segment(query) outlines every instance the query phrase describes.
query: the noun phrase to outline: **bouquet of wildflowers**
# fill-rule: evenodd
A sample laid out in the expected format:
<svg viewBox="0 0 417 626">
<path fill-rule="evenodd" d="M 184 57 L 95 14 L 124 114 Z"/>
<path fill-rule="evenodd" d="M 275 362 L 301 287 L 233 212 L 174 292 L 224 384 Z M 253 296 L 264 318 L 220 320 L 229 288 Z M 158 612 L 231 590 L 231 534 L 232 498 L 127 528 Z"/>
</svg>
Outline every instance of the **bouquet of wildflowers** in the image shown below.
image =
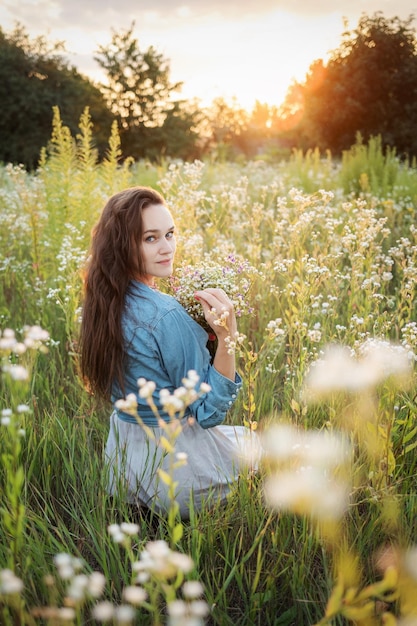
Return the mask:
<svg viewBox="0 0 417 626">
<path fill-rule="evenodd" d="M 245 260 L 231 253 L 221 260 L 212 259 L 207 253 L 197 265 L 183 265 L 177 268 L 170 280 L 171 293 L 189 313 L 191 317 L 210 333 L 212 332 L 204 317 L 201 305 L 196 300 L 194 295 L 195 291 L 210 288 L 222 288 L 233 303 L 237 317 L 253 313 L 253 309 L 248 298 L 249 290 L 258 271 Z"/>
</svg>

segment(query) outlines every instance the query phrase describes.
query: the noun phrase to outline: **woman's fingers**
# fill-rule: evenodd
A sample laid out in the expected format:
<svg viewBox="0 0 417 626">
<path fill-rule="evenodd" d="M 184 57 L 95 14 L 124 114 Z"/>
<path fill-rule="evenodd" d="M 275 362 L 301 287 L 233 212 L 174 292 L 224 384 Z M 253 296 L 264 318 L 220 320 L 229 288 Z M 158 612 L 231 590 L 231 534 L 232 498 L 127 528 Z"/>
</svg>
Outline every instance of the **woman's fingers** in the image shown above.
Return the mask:
<svg viewBox="0 0 417 626">
<path fill-rule="evenodd" d="M 211 308 L 216 308 L 217 311 L 218 306 L 228 307 L 226 309 L 233 309 L 233 304 L 225 292 L 222 289 L 209 288 L 202 290 L 195 292 L 195 296 L 202 301 L 206 302 Z"/>
<path fill-rule="evenodd" d="M 216 333 L 217 335 L 235 331 L 236 324 L 233 304 L 225 292 L 221 289 L 211 288 L 196 291 L 195 296 L 200 302 L 203 308 L 205 318 L 208 323 Z"/>
</svg>

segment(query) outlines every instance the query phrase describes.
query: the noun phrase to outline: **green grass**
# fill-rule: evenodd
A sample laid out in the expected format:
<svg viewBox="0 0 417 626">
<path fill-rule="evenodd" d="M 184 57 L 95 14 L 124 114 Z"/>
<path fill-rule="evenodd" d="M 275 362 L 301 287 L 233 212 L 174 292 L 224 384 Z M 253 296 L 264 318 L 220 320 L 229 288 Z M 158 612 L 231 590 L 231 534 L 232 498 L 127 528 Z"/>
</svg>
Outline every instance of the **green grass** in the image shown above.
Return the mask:
<svg viewBox="0 0 417 626">
<path fill-rule="evenodd" d="M 0 472 L 0 570 L 9 566 L 25 583 L 22 599 L 27 607 L 62 606 L 66 586 L 56 573 L 52 557 L 62 551 L 84 558 L 87 570 L 103 571 L 107 581 L 105 596 L 117 605 L 131 577 L 129 552 L 114 543 L 106 530 L 109 524 L 136 520 L 141 528 L 132 548 L 139 554 L 148 540 L 170 538 L 167 520 L 139 518 L 121 498 L 111 499 L 106 493 L 106 467 L 103 456 L 110 407 L 97 407 L 79 383 L 74 359 L 80 310 L 80 269 L 87 250 L 91 229 L 108 195 L 128 185 L 142 184 L 160 187 L 175 216 L 178 232 L 178 254 L 182 261 L 197 262 L 205 251 L 218 258 L 227 253 L 241 254 L 261 272 L 250 293 L 256 311 L 252 317 L 238 321 L 253 355 L 252 377 L 228 418 L 229 423 L 257 422 L 260 433 L 276 420 L 286 420 L 305 429 L 341 429 L 353 399 L 307 407 L 301 392 L 307 370 L 328 343 L 343 343 L 356 351 L 365 340 L 374 336 L 402 343 L 411 353 L 417 354 L 416 301 L 417 262 L 416 221 L 417 171 L 391 154 L 383 155 L 377 140 L 355 146 L 339 163 L 317 152 L 293 155 L 288 161 L 275 164 L 259 162 L 245 164 L 121 163 L 117 132 L 112 133 L 107 161 L 100 164 L 95 160 L 88 117 L 81 120 L 79 138 L 71 138 L 56 114 L 51 148 L 35 176 L 10 166 L 0 168 L 0 328 L 20 331 L 24 325 L 38 324 L 52 336 L 47 354 L 33 355 L 31 382 L 20 386 L 2 376 L 0 409 L 13 409 L 23 401 L 32 411 L 15 417 L 26 433 L 16 450 L 7 426 L 0 426 L 1 463 Z M 383 576 L 375 564 L 375 554 L 388 544 L 400 549 L 412 548 L 416 534 L 416 397 L 413 387 L 375 390 L 375 410 L 380 419 L 381 456 L 371 462 L 359 448 L 355 459 L 351 503 L 342 525 L 331 533 L 306 515 L 269 510 L 263 496 L 264 467 L 256 478 L 243 474 L 225 506 L 194 513 L 175 549 L 193 557 L 193 577 L 204 583 L 206 600 L 211 609 L 207 623 L 220 625 L 309 626 L 322 620 L 335 583 L 343 578 L 342 551 L 347 549 L 357 566 L 345 578 L 360 590 Z M 9 609 L 0 589 L 0 614 L 5 624 L 31 623 L 21 606 Z M 5 510 L 17 515 L 16 495 L 24 508 L 24 527 L 7 527 Z M 284 334 L 278 341 L 267 339 L 267 323 L 279 318 Z M 387 603 L 393 614 L 409 606 L 408 594 Z M 74 623 L 91 623 L 89 601 L 75 616 Z M 151 611 L 139 609 L 137 624 L 157 623 Z M 341 624 L 350 622 L 340 607 L 328 623 Z M 24 471 L 23 485 L 10 478 L 20 466 Z M 247 373 L 247 353 L 243 352 L 238 368 Z M 253 393 L 252 412 L 247 409 L 249 392 Z M 370 619 L 357 624 L 378 624 Z"/>
</svg>

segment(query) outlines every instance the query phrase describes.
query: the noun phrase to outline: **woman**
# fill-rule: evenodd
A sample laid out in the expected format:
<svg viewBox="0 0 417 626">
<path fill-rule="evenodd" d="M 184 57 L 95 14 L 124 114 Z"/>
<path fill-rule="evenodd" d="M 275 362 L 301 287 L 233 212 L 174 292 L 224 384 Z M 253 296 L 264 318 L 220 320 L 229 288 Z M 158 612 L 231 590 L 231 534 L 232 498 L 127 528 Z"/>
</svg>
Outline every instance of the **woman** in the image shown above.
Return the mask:
<svg viewBox="0 0 417 626">
<path fill-rule="evenodd" d="M 175 496 L 183 519 L 188 516 L 191 500 L 194 509 L 200 509 L 204 501 L 225 498 L 237 473 L 240 444 L 244 442 L 246 428 L 220 426 L 243 384 L 235 369 L 235 357 L 228 352 L 226 338 L 236 333 L 236 319 L 232 303 L 222 289 L 208 289 L 197 291 L 195 295 L 202 306 L 205 318 L 217 337 L 218 345 L 212 362 L 206 346 L 208 335 L 173 297 L 158 291 L 156 281 L 172 275 L 176 243 L 173 219 L 160 194 L 148 187 L 132 187 L 118 193 L 109 199 L 93 232 L 89 263 L 85 278 L 85 289 L 80 342 L 80 358 L 81 372 L 86 384 L 95 395 L 112 401 L 115 407 L 110 419 L 110 430 L 106 446 L 106 454 L 110 464 L 110 493 L 115 493 L 119 487 L 126 489 L 128 500 L 163 512 L 168 509 L 170 502 L 167 485 L 160 478 L 157 468 L 167 471 L 173 461 L 161 441 L 167 431 L 160 424 L 158 416 L 168 423 L 170 418 L 160 400 L 160 390 L 171 393 L 181 386 L 190 371 L 196 371 L 200 383 L 207 383 L 211 389 L 199 397 L 186 409 L 181 424 L 181 431 L 175 442 L 176 459 L 187 459 L 186 464 L 176 463 L 174 477 L 178 484 Z M 116 408 L 117 401 L 132 393 L 136 395 L 138 414 L 146 428 L 141 426 L 135 417 Z M 139 394 L 138 379 L 155 382 L 152 398 L 156 408 L 152 409 L 148 400 Z"/>
</svg>

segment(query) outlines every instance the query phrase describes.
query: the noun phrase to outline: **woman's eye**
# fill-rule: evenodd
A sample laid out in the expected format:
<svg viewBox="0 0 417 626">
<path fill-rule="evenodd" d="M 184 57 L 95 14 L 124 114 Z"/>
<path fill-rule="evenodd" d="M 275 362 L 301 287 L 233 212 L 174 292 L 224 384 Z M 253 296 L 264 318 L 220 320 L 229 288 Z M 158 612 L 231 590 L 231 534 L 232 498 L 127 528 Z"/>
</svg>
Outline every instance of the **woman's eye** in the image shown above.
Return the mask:
<svg viewBox="0 0 417 626">
<path fill-rule="evenodd" d="M 171 231 L 167 233 L 166 238 L 170 239 L 174 237 L 174 233 L 175 232 Z"/>
<path fill-rule="evenodd" d="M 153 236 L 148 236 L 145 240 L 145 242 L 153 242 L 155 239 L 155 237 Z"/>
</svg>

